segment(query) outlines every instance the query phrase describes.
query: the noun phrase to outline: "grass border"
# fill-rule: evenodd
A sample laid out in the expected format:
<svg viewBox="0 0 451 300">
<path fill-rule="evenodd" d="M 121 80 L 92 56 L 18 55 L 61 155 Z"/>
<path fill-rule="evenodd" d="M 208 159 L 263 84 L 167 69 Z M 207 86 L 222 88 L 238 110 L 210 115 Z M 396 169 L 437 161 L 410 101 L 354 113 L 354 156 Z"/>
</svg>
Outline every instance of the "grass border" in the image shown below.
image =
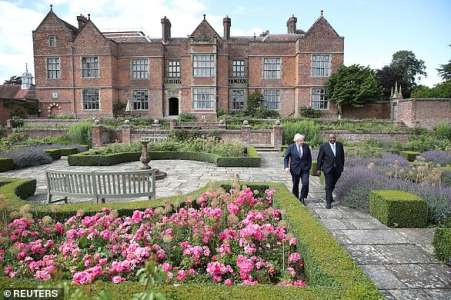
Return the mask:
<svg viewBox="0 0 451 300">
<path fill-rule="evenodd" d="M 352 259 L 344 248 L 340 246 L 327 229 L 303 206 L 282 183 L 273 183 L 241 182 L 255 189 L 264 186 L 275 190 L 273 206 L 282 209 L 282 215 L 289 225 L 289 231 L 293 233 L 299 241 L 300 249 L 305 262 L 305 270 L 309 284 L 309 288 L 282 287 L 267 285 L 226 287 L 218 285 L 207 284 L 203 285 L 190 284 L 177 286 L 164 285 L 157 287 L 157 291 L 165 292 L 167 299 L 383 299 L 382 295 L 368 277 Z M 150 207 L 156 207 L 169 204 L 175 207 L 179 207 L 187 196 L 195 197 L 209 188 L 206 186 L 189 194 L 146 201 L 119 203 L 95 204 L 85 207 L 85 211 L 90 212 L 98 211 L 102 207 L 118 208 L 121 214 L 129 214 L 135 209 Z M 122 299 L 125 294 L 132 294 L 143 290 L 143 286 L 136 282 L 130 282 L 118 285 L 106 282 L 97 282 L 82 288 L 92 296 L 106 289 L 113 293 L 113 299 Z M 15 287 L 35 287 L 43 283 L 30 279 L 12 279 L 0 276 L 0 289 Z M 58 206 L 73 208 L 69 210 L 65 209 L 58 212 L 51 208 L 57 205 L 48 205 L 46 213 L 50 215 L 68 216 L 67 212 L 83 207 L 70 204 Z M 35 208 L 32 213 L 41 217 L 44 211 Z M 216 182 L 216 184 L 231 184 L 227 182 Z M 49 283 L 55 286 L 59 283 L 54 281 Z M 9 183 L 0 188 L 1 193 L 4 187 L 13 183 Z"/>
</svg>

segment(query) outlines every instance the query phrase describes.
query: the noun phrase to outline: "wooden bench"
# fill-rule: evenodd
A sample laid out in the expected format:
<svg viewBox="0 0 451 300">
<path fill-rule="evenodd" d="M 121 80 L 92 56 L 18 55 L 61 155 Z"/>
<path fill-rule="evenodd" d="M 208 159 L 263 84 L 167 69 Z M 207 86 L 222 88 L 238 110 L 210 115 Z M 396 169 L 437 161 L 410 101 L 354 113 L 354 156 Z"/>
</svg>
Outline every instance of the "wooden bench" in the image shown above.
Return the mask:
<svg viewBox="0 0 451 300">
<path fill-rule="evenodd" d="M 105 198 L 131 198 L 147 196 L 150 199 L 155 198 L 155 175 L 154 170 L 143 170 L 118 172 L 94 171 L 90 172 L 72 171 L 65 171 L 47 170 L 46 175 L 47 179 L 48 203 L 53 203 L 63 201 L 67 203 L 68 197 L 84 198 L 89 197 L 96 198 L 97 204 L 100 200 L 105 204 Z M 63 198 L 58 200 L 52 201 L 53 196 L 62 196 Z"/>
</svg>

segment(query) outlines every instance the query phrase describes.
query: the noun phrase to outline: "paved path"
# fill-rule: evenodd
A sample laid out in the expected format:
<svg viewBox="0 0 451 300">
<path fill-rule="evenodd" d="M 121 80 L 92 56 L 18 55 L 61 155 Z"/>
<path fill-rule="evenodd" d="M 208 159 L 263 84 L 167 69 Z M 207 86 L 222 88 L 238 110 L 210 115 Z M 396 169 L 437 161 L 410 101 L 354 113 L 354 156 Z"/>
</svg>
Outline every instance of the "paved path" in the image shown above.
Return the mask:
<svg viewBox="0 0 451 300">
<path fill-rule="evenodd" d="M 342 206 L 338 202 L 330 211 L 324 208 L 324 191 L 316 177 L 311 177 L 311 192 L 307 201 L 307 207 L 318 217 L 320 221 L 348 251 L 352 257 L 356 261 L 375 283 L 387 299 L 451 299 L 451 268 L 437 261 L 433 256 L 433 248 L 431 244 L 434 229 L 391 229 L 382 224 L 377 220 L 367 214 Z M 236 173 L 242 180 L 251 181 L 275 181 L 284 182 L 291 190 L 291 177 L 282 170 L 282 159 L 278 153 L 262 153 L 263 162 L 261 168 L 221 168 L 208 163 L 191 161 L 164 160 L 151 162 L 152 167 L 160 169 L 168 173 L 168 177 L 163 180 L 157 182 L 157 197 L 187 193 L 197 189 L 211 180 L 224 180 L 233 178 Z M 33 200 L 40 201 L 45 200 L 45 170 L 49 168 L 54 169 L 87 170 L 135 170 L 140 167 L 140 162 L 135 162 L 106 167 L 69 167 L 66 160 L 62 159 L 51 164 L 26 169 L 0 173 L 0 176 L 29 177 L 37 179 L 38 183 L 37 195 Z"/>
</svg>

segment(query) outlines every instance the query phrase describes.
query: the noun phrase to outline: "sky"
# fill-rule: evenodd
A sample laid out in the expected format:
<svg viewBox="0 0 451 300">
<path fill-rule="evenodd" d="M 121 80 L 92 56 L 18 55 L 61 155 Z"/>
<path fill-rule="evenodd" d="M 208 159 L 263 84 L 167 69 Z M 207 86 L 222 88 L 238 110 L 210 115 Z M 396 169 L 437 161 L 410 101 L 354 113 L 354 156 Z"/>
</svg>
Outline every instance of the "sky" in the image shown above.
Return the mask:
<svg viewBox="0 0 451 300">
<path fill-rule="evenodd" d="M 340 35 L 345 37 L 345 48 L 344 61 L 346 65 L 354 64 L 367 65 L 373 68 L 380 68 L 390 63 L 392 54 L 399 50 L 410 50 L 426 63 L 427 77 L 421 78 L 420 83 L 431 86 L 441 81 L 436 69 L 442 64 L 448 63 L 451 57 L 451 0 L 399 0 L 395 1 L 383 0 L 306 0 L 274 1 L 253 0 L 249 1 L 237 0 L 220 1 L 216 0 L 150 0 L 146 1 L 124 0 L 0 0 L 0 83 L 14 75 L 19 75 L 24 71 L 26 62 L 34 75 L 32 40 L 32 30 L 36 29 L 49 10 L 49 4 L 52 3 L 54 12 L 61 18 L 76 26 L 76 16 L 82 13 L 86 15 L 90 13 L 91 19 L 101 31 L 122 30 L 141 30 L 151 37 L 161 38 L 161 18 L 166 15 L 172 23 L 172 36 L 187 37 L 201 21 L 203 13 L 218 33 L 222 35 L 222 18 L 227 14 L 232 20 L 231 35 L 257 35 L 266 30 L 272 33 L 286 33 L 286 20 L 293 14 L 298 18 L 297 27 L 306 31 L 320 15 L 320 11 L 324 9 L 324 16 Z"/>
</svg>

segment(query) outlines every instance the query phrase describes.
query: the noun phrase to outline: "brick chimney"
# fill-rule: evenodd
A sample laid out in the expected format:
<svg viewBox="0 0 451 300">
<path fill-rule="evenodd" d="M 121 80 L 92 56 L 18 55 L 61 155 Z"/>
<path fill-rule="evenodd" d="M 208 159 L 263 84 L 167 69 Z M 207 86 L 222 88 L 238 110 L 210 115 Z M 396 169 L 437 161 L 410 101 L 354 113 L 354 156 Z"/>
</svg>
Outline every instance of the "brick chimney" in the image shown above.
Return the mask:
<svg viewBox="0 0 451 300">
<path fill-rule="evenodd" d="M 171 24 L 168 18 L 165 15 L 165 17 L 161 19 L 162 29 L 162 39 L 163 43 L 167 43 L 171 38 Z"/>
<path fill-rule="evenodd" d="M 231 17 L 230 19 L 227 15 L 224 19 L 223 17 L 223 28 L 224 32 L 223 36 L 226 40 L 230 39 L 230 35 L 231 21 Z"/>
<path fill-rule="evenodd" d="M 290 33 L 296 33 L 296 28 L 297 18 L 293 15 L 288 19 L 287 24 L 287 32 Z"/>
<path fill-rule="evenodd" d="M 80 14 L 80 16 L 77 16 L 78 28 L 79 29 L 81 29 L 88 21 L 88 17 L 87 19 L 84 15 Z"/>
</svg>

